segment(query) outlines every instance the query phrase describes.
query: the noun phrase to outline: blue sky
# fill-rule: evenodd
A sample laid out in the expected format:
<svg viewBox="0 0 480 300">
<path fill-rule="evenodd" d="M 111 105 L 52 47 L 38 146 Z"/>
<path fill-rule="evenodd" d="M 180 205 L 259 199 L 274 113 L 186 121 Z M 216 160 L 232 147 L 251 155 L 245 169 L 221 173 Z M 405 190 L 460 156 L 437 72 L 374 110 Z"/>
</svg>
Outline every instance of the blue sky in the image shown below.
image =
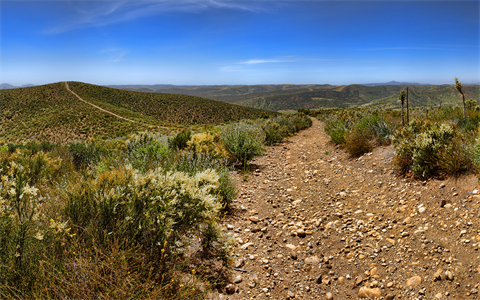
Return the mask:
<svg viewBox="0 0 480 300">
<path fill-rule="evenodd" d="M 113 84 L 175 84 L 179 85 L 264 84 L 342 84 L 402 81 L 438 84 L 453 84 L 456 75 L 462 83 L 480 83 L 479 37 L 480 33 L 480 1 L 224 1 L 219 0 L 95 1 L 1 1 L 0 3 L 0 83 L 9 83 L 14 85 L 41 84 L 70 80 L 104 85 Z"/>
</svg>

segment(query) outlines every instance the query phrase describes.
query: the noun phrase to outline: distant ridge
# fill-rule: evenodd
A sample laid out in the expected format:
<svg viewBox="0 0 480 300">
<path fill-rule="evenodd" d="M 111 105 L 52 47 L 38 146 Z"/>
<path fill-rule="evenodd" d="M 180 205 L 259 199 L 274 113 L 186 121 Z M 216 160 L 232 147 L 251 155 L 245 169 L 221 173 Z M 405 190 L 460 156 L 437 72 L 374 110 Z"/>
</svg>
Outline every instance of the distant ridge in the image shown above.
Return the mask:
<svg viewBox="0 0 480 300">
<path fill-rule="evenodd" d="M 410 82 L 403 82 L 389 81 L 391 82 L 381 83 L 375 83 L 361 84 L 359 85 L 368 86 L 375 86 L 392 85 L 431 85 L 429 84 L 416 83 Z"/>
<path fill-rule="evenodd" d="M 1 85 L 0 83 L 0 89 L 10 89 L 19 88 L 30 87 L 37 86 L 32 84 L 27 84 L 20 86 L 14 86 L 10 84 L 6 83 L 2 83 Z"/>
</svg>

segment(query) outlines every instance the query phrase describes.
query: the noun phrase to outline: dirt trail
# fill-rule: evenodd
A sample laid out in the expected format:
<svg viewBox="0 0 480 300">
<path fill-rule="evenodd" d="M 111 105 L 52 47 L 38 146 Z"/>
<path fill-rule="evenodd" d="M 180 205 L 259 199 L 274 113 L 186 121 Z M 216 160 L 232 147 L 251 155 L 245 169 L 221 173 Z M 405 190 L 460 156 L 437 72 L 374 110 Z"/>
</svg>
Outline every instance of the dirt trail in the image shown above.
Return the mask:
<svg viewBox="0 0 480 300">
<path fill-rule="evenodd" d="M 68 84 L 69 83 L 65 82 L 65 85 L 68 91 L 72 93 L 74 95 L 80 100 L 102 111 L 109 114 L 121 119 L 132 122 L 136 123 L 136 121 L 129 119 L 123 117 L 111 112 L 104 109 L 100 107 L 85 100 L 78 95 L 70 89 Z"/>
<path fill-rule="evenodd" d="M 479 299 L 480 267 L 480 196 L 474 193 L 478 186 L 474 175 L 458 179 L 419 181 L 398 177 L 392 169 L 393 152 L 391 147 L 377 148 L 374 152 L 352 161 L 345 152 L 330 144 L 321 122 L 314 120 L 312 127 L 299 133 L 282 144 L 268 148 L 267 153 L 253 161 L 254 168 L 247 181 L 238 176 L 239 195 L 233 204 L 233 213 L 225 218 L 224 224 L 229 233 L 235 236 L 239 244 L 235 269 L 232 275 L 233 283 L 224 294 L 217 295 L 221 299 L 357 299 L 362 296 L 381 299 Z"/>
</svg>

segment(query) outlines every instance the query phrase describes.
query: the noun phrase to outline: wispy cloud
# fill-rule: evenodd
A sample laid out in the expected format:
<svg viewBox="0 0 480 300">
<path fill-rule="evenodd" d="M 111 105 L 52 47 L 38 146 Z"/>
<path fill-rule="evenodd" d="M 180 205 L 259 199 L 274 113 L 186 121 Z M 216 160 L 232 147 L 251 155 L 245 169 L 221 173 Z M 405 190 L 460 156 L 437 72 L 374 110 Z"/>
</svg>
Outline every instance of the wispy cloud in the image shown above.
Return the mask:
<svg viewBox="0 0 480 300">
<path fill-rule="evenodd" d="M 240 64 L 248 64 L 246 65 L 256 64 L 275 63 L 279 63 L 292 62 L 296 61 L 293 59 L 250 59 L 252 60 L 241 61 L 237 63 Z"/>
<path fill-rule="evenodd" d="M 265 64 L 269 65 L 289 63 L 297 63 L 295 64 L 310 63 L 308 64 L 314 63 L 325 62 L 340 61 L 340 59 L 311 58 L 299 57 L 294 55 L 292 56 L 286 56 L 274 58 L 260 59 L 251 59 L 239 61 L 225 66 L 220 67 L 219 70 L 229 72 L 242 71 L 251 70 L 256 65 L 260 65 Z M 245 68 L 249 65 L 249 69 Z"/>
<path fill-rule="evenodd" d="M 368 48 L 354 49 L 357 51 L 370 51 L 401 50 L 443 50 L 455 48 L 461 48 L 480 47 L 477 45 L 433 45 L 429 46 L 417 46 L 395 47 L 380 47 Z"/>
<path fill-rule="evenodd" d="M 71 7 L 70 16 L 68 21 L 55 27 L 42 31 L 47 34 L 57 34 L 80 28 L 89 27 L 98 27 L 145 17 L 175 12 L 192 13 L 200 13 L 208 10 L 219 9 L 241 10 L 245 11 L 258 12 L 263 10 L 262 6 L 257 3 L 253 2 L 223 1 L 215 0 L 187 0 L 183 1 L 173 0 L 148 0 L 144 1 L 104 1 L 92 2 L 88 1 L 75 3 L 76 6 Z"/>
<path fill-rule="evenodd" d="M 107 61 L 110 62 L 114 62 L 114 63 L 122 61 L 124 56 L 128 53 L 128 51 L 124 49 L 116 48 L 109 48 L 111 49 L 106 49 L 99 51 L 102 53 L 104 53 L 108 55 L 108 57 Z"/>
</svg>

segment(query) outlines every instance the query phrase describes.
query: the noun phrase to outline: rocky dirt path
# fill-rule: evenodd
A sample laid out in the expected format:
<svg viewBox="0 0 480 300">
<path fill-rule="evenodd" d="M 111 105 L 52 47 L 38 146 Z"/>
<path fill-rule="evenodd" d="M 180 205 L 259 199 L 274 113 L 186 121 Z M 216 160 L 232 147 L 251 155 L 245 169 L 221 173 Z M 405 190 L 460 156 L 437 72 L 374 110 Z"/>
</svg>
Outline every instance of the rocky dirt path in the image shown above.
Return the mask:
<svg viewBox="0 0 480 300">
<path fill-rule="evenodd" d="M 356 299 L 360 298 L 395 299 L 480 299 L 480 196 L 476 194 L 477 182 L 473 175 L 458 179 L 419 181 L 396 176 L 391 164 L 393 153 L 391 147 L 380 148 L 358 159 L 350 159 L 347 154 L 330 143 L 321 122 L 314 120 L 312 127 L 299 133 L 282 144 L 268 148 L 267 154 L 253 161 L 254 168 L 247 181 L 238 178 L 239 194 L 233 205 L 233 213 L 224 220 L 226 230 L 236 238 L 239 244 L 232 284 L 218 297 L 225 299 Z"/>
</svg>

